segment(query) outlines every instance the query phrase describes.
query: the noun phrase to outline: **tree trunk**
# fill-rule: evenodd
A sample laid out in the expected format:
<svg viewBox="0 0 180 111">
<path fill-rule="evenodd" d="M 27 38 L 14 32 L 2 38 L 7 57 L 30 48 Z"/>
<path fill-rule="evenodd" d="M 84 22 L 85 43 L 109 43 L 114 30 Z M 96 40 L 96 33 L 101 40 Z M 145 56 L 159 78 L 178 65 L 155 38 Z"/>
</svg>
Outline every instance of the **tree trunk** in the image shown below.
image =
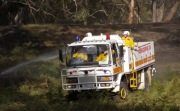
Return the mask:
<svg viewBox="0 0 180 111">
<path fill-rule="evenodd" d="M 177 10 L 180 3 L 180 1 L 178 0 L 177 0 L 173 6 L 172 7 L 170 11 L 164 21 L 167 21 L 165 22 L 170 21 L 171 21 Z"/>
<path fill-rule="evenodd" d="M 131 0 L 131 2 L 129 8 L 129 12 L 130 10 L 129 14 L 128 23 L 131 24 L 133 23 L 134 10 L 134 0 Z"/>
<path fill-rule="evenodd" d="M 14 16 L 14 20 L 15 24 L 23 24 L 23 21 L 22 21 L 24 17 L 23 14 L 23 8 L 19 8 L 21 9 L 17 12 L 15 18 Z"/>
<path fill-rule="evenodd" d="M 156 17 L 157 13 L 156 15 L 156 9 L 157 3 L 156 5 L 156 0 L 152 0 L 152 22 L 156 22 L 157 15 Z"/>
<path fill-rule="evenodd" d="M 134 11 L 134 15 L 136 16 L 140 23 L 142 23 L 143 22 L 141 18 L 135 10 Z M 128 0 L 123 0 L 128 6 L 129 8 L 130 6 Z"/>
<path fill-rule="evenodd" d="M 157 16 L 157 22 L 162 22 L 163 17 L 164 13 L 164 0 L 160 0 L 162 1 L 159 1 L 158 8 L 156 9 L 157 13 L 156 12 Z"/>
</svg>

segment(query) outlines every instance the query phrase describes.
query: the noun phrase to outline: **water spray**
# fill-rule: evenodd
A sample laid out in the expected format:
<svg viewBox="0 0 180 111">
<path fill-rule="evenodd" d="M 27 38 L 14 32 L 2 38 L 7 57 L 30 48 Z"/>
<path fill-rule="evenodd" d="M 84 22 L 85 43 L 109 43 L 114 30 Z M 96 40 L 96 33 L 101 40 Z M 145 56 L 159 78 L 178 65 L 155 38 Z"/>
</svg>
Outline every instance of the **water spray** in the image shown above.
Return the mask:
<svg viewBox="0 0 180 111">
<path fill-rule="evenodd" d="M 12 67 L 11 67 L 4 71 L 0 73 L 0 76 L 6 75 L 11 73 L 12 72 L 13 72 L 19 69 L 20 68 L 21 68 L 29 64 L 40 62 L 44 62 L 56 59 L 59 57 L 58 52 L 59 51 L 55 50 L 53 51 L 52 51 L 48 53 L 43 54 L 40 56 L 36 58 L 26 62 L 21 63 Z"/>
</svg>

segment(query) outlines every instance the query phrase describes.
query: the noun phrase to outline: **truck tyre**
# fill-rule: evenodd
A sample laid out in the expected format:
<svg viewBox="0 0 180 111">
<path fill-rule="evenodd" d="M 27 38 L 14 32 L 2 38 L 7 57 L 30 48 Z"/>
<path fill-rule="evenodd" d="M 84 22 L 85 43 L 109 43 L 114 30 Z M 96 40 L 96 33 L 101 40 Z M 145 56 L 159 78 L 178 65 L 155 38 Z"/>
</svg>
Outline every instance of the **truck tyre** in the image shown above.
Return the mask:
<svg viewBox="0 0 180 111">
<path fill-rule="evenodd" d="M 127 85 L 123 82 L 120 83 L 120 88 L 119 95 L 120 99 L 125 100 L 127 99 L 127 96 L 129 92 L 128 89 Z"/>
<path fill-rule="evenodd" d="M 123 82 L 121 82 L 120 85 L 120 91 L 112 98 L 117 102 L 123 101 L 127 100 L 127 95 L 128 97 L 129 91 L 127 85 Z"/>
</svg>

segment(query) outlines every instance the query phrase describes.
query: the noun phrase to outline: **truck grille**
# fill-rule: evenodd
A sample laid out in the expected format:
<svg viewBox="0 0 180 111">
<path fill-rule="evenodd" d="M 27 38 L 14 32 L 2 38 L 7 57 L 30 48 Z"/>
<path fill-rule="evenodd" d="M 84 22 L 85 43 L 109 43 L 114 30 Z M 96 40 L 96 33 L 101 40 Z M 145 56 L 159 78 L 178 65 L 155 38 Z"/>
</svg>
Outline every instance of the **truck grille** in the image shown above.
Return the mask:
<svg viewBox="0 0 180 111">
<path fill-rule="evenodd" d="M 80 84 L 85 83 L 92 83 L 96 82 L 95 76 L 85 76 L 87 77 L 83 76 L 85 77 L 79 77 L 79 83 L 82 83 Z"/>
</svg>

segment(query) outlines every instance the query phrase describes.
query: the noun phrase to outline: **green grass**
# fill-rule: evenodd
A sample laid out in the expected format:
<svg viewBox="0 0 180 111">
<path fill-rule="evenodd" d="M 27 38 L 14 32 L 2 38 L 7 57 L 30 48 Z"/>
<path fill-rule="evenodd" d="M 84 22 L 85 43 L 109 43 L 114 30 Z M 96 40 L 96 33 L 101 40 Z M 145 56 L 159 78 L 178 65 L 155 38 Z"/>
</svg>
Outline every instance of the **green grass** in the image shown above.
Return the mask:
<svg viewBox="0 0 180 111">
<path fill-rule="evenodd" d="M 54 61 L 41 62 L 30 64 L 21 68 L 22 69 L 16 71 L 10 75 L 1 79 L 0 103 L 1 111 L 58 111 L 56 110 L 63 111 L 95 111 L 99 110 L 108 111 L 118 111 L 122 110 L 131 111 L 156 111 L 154 110 L 163 111 L 169 111 L 180 110 L 180 90 L 179 86 L 180 86 L 179 72 L 167 72 L 166 77 L 162 77 L 162 79 L 153 79 L 153 83 L 149 91 L 150 92 L 139 91 L 131 92 L 129 96 L 128 95 L 128 100 L 123 102 L 117 103 L 114 102 L 110 95 L 108 95 L 106 91 L 102 92 L 84 93 L 84 95 L 91 94 L 89 95 L 93 97 L 90 99 L 86 97 L 81 96 L 79 100 L 73 101 L 68 101 L 65 96 L 66 92 L 62 90 L 61 86 L 60 69 L 58 62 L 58 60 L 52 60 Z"/>
<path fill-rule="evenodd" d="M 51 109 L 51 107 L 55 104 L 50 104 L 57 101 L 57 103 L 62 102 L 61 100 L 63 99 L 64 95 L 62 89 L 60 85 L 60 78 L 59 67 L 57 61 L 58 60 L 55 60 L 50 62 L 45 62 L 35 63 L 25 66 L 21 67 L 21 70 L 18 70 L 5 77 L 1 78 L 1 82 L 0 101 L 1 105 L 0 103 L 1 110 L 18 110 L 16 111 L 23 110 L 28 110 L 30 107 L 30 110 L 42 110 L 42 111 Z M 13 107 L 8 107 L 11 106 Z"/>
<path fill-rule="evenodd" d="M 134 93 L 131 93 L 128 98 L 129 98 L 127 102 L 125 102 L 122 104 L 120 104 L 121 108 L 123 108 L 127 110 L 139 110 L 137 109 L 144 111 L 144 110 L 155 111 L 175 111 L 180 110 L 180 86 L 180 78 L 179 72 L 168 72 L 167 75 L 167 77 L 160 80 L 154 80 L 149 92 L 138 91 Z M 132 107 L 129 107 L 130 106 Z"/>
</svg>

